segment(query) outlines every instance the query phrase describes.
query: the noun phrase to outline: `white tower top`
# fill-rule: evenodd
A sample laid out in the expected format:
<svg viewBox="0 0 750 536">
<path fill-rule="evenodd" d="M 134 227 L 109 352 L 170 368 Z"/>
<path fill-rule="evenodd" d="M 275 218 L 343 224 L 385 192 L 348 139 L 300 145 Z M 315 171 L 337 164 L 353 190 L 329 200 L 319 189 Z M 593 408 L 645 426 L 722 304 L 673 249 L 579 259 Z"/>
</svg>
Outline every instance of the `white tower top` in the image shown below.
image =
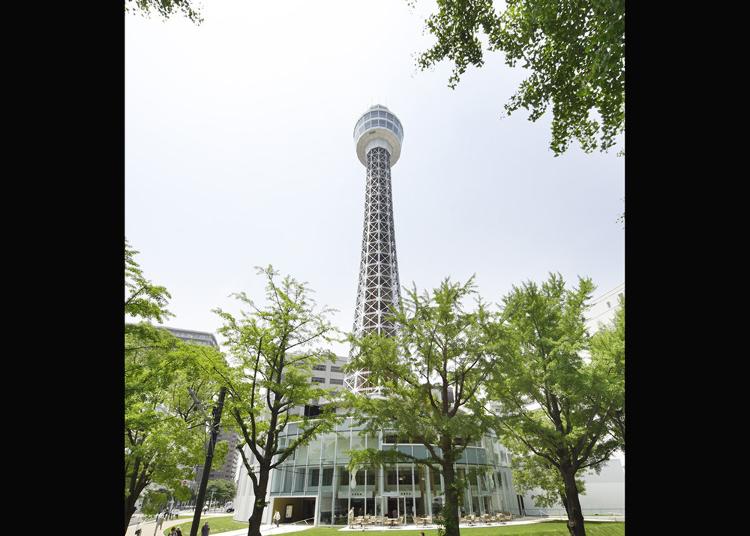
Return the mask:
<svg viewBox="0 0 750 536">
<path fill-rule="evenodd" d="M 395 165 L 399 158 L 403 139 L 403 128 L 398 118 L 383 105 L 374 105 L 360 117 L 355 126 L 353 136 L 356 146 L 357 155 L 361 163 L 366 166 L 366 156 L 368 151 L 375 147 L 384 147 L 390 155 L 390 166 Z"/>
</svg>

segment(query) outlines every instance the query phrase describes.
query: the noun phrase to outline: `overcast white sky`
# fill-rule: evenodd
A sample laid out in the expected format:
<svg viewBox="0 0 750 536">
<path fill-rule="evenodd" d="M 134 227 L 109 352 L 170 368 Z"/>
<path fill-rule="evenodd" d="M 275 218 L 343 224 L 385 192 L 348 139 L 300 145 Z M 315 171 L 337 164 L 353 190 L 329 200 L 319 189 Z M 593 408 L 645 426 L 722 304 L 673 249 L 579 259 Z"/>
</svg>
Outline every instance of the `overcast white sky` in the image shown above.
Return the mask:
<svg viewBox="0 0 750 536">
<path fill-rule="evenodd" d="M 484 68 L 468 70 L 455 91 L 446 87 L 451 68 L 447 63 L 429 72 L 416 71 L 415 55 L 429 47 L 433 39 L 423 32 L 425 16 L 435 9 L 433 1 L 420 1 L 414 10 L 403 0 L 250 2 L 237 0 L 203 2 L 204 23 L 198 27 L 180 16 L 168 21 L 126 16 L 126 234 L 147 277 L 172 292 L 170 326 L 216 333 L 220 321 L 210 310 L 216 307 L 237 311 L 229 293 L 243 291 L 261 299 L 263 283 L 252 267 L 269 264 L 310 284 L 319 303 L 339 309 L 333 321 L 346 331 L 351 328 L 357 286 L 366 171 L 357 159 L 351 133 L 357 119 L 372 103 L 386 104 L 401 120 L 405 133 L 401 157 L 392 170 L 394 217 L 401 284 L 432 288 L 445 276 L 463 280 L 476 273 L 479 290 L 486 300 L 497 301 L 520 281 L 545 279 L 549 271 L 559 271 L 571 283 L 579 276 L 590 276 L 598 287 L 595 298 L 624 282 L 624 232 L 616 217 L 624 211 L 624 161 L 616 152 L 585 154 L 576 147 L 556 159 L 550 150 L 549 116 L 531 124 L 523 111 L 502 119 L 503 106 L 525 76 L 523 70 L 506 67 L 498 53 L 488 53 Z"/>
</svg>

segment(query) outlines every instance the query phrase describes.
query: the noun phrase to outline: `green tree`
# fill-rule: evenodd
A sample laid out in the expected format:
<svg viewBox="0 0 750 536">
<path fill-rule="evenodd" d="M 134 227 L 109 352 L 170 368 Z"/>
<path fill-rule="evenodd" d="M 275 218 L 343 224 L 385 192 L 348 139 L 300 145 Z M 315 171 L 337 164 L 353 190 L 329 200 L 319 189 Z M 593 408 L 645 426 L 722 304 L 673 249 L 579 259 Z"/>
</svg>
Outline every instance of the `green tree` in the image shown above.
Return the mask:
<svg viewBox="0 0 750 536">
<path fill-rule="evenodd" d="M 202 461 L 206 438 L 205 417 L 196 405 L 188 390 L 193 390 L 197 398 L 209 402 L 216 391 L 216 385 L 206 379 L 205 369 L 218 369 L 224 360 L 216 349 L 182 343 L 165 330 L 152 326 L 147 320 L 161 320 L 167 316 L 166 300 L 169 296 L 165 288 L 151 284 L 144 276 L 135 259 L 136 252 L 125 243 L 125 313 L 128 317 L 147 321 L 136 324 L 125 324 L 124 359 L 125 363 L 124 392 L 125 413 L 124 432 L 124 475 L 125 479 L 124 508 L 124 532 L 135 510 L 138 498 L 150 484 L 158 484 L 175 495 L 187 493 L 181 481 L 192 479 L 193 467 Z"/>
<path fill-rule="evenodd" d="M 619 448 L 625 452 L 625 321 L 625 297 L 621 293 L 618 298 L 619 304 L 612 321 L 594 334 L 591 343 L 592 362 L 600 375 L 612 379 L 607 384 L 611 391 L 610 395 L 615 402 L 617 408 L 610 423 L 610 432 L 619 443 Z"/>
<path fill-rule="evenodd" d="M 577 289 L 567 290 L 561 276 L 553 274 L 540 286 L 530 282 L 514 288 L 503 300 L 503 308 L 496 323 L 489 325 L 490 338 L 494 340 L 495 367 L 487 387 L 489 395 L 499 406 L 497 426 L 509 448 L 519 456 L 537 455 L 558 471 L 563 484 L 568 514 L 568 526 L 571 536 L 586 536 L 578 494 L 577 473 L 583 469 L 600 467 L 618 447 L 620 443 L 610 434 L 611 424 L 620 403 L 612 386 L 620 383 L 617 372 L 598 366 L 585 355 L 591 348 L 584 315 L 593 285 L 589 279 L 580 279 Z"/>
<path fill-rule="evenodd" d="M 207 366 L 217 368 L 223 359 L 217 350 L 183 343 L 165 334 L 163 344 L 157 347 L 151 339 L 147 343 L 125 351 L 125 527 L 135 511 L 135 504 L 142 491 L 151 483 L 159 484 L 175 493 L 183 487 L 181 481 L 192 479 L 195 466 L 203 462 L 207 439 L 205 414 L 197 407 L 189 393 L 190 389 L 208 406 L 217 389 L 216 384 L 206 380 L 204 371 Z M 215 465 L 222 463 L 221 453 L 215 459 Z"/>
<path fill-rule="evenodd" d="M 153 516 L 163 511 L 167 507 L 170 496 L 170 492 L 165 488 L 161 487 L 159 488 L 149 489 L 144 492 L 141 507 L 141 512 L 147 516 Z"/>
<path fill-rule="evenodd" d="M 199 11 L 194 7 L 195 3 L 191 0 L 127 0 L 125 4 L 125 13 L 140 13 L 145 16 L 149 16 L 152 13 L 156 13 L 163 18 L 166 19 L 175 14 L 180 13 L 196 24 L 200 24 L 203 20 Z"/>
<path fill-rule="evenodd" d="M 551 106 L 552 112 L 552 137 L 550 147 L 556 156 L 564 152 L 573 139 L 577 139 L 584 151 L 605 150 L 614 145 L 625 124 L 625 0 L 506 0 L 504 9 L 496 12 L 493 0 L 437 0 L 438 11 L 426 19 L 426 29 L 438 40 L 431 48 L 419 56 L 417 64 L 422 69 L 426 69 L 447 58 L 455 65 L 448 86 L 454 88 L 469 65 L 480 67 L 484 64 L 483 49 L 502 52 L 507 65 L 513 67 L 519 63 L 531 73 L 504 107 L 509 115 L 522 108 L 530 111 L 530 121 L 537 121 Z"/>
<path fill-rule="evenodd" d="M 439 287 L 430 292 L 419 294 L 416 288 L 408 291 L 403 302 L 392 317 L 398 334 L 393 338 L 374 334 L 352 339 L 355 351 L 347 367 L 348 371 L 369 370 L 368 383 L 382 390 L 381 396 L 349 396 L 353 418 L 371 432 L 385 430 L 410 442 L 423 444 L 427 453 L 425 457 L 415 457 L 393 450 L 368 449 L 352 452 L 349 468 L 365 465 L 380 465 L 398 462 L 410 462 L 435 469 L 443 475 L 445 487 L 445 506 L 442 515 L 446 536 L 457 536 L 459 532 L 459 502 L 464 483 L 456 473 L 454 466 L 468 445 L 481 439 L 487 428 L 487 423 L 482 386 L 489 371 L 485 335 L 481 325 L 488 320 L 488 314 L 479 298 L 475 310 L 464 311 L 463 301 L 476 295 L 472 278 L 464 284 L 444 280 Z"/>
<path fill-rule="evenodd" d="M 334 400 L 331 390 L 309 381 L 313 365 L 335 360 L 334 354 L 315 345 L 331 342 L 335 330 L 328 320 L 329 309 L 318 310 L 306 285 L 288 276 L 278 281 L 278 274 L 270 266 L 258 271 L 265 276 L 267 306 L 260 308 L 244 292 L 233 295 L 251 311 L 243 311 L 239 318 L 221 309 L 214 310 L 225 321 L 219 332 L 224 336 L 235 366 L 226 371 L 216 371 L 227 388 L 226 410 L 243 439 L 237 446 L 253 486 L 255 499 L 248 529 L 249 536 L 259 536 L 270 472 L 282 464 L 299 447 L 306 444 L 320 433 L 332 430 L 337 418 L 334 411 L 325 411 L 314 418 L 299 415 L 297 410 L 303 405 Z M 301 432 L 285 446 L 280 443 L 280 435 L 286 426 L 296 422 Z M 243 446 L 250 448 L 251 456 L 246 456 Z"/>
<path fill-rule="evenodd" d="M 213 498 L 214 504 L 220 504 L 222 505 L 233 499 L 236 493 L 236 487 L 234 481 L 225 479 L 218 479 L 214 480 L 210 480 L 207 484 L 207 492 L 208 496 Z"/>
<path fill-rule="evenodd" d="M 125 287 L 126 295 L 124 305 L 124 311 L 126 318 L 139 319 L 143 321 L 150 321 L 154 320 L 160 323 L 165 319 L 173 316 L 167 309 L 168 300 L 171 296 L 165 287 L 153 284 L 145 277 L 135 257 L 139 252 L 133 249 L 125 239 Z M 125 333 L 138 331 L 137 326 L 130 324 L 126 324 Z"/>
</svg>

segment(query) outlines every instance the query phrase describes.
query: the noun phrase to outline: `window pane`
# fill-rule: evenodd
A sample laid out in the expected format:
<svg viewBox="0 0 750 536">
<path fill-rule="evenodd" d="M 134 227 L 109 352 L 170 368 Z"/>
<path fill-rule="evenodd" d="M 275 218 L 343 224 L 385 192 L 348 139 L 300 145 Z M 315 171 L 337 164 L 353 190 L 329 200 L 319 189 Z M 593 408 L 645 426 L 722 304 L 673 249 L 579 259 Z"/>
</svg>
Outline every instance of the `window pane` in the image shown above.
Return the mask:
<svg viewBox="0 0 750 536">
<path fill-rule="evenodd" d="M 315 488 L 317 488 L 319 480 L 319 474 L 320 472 L 318 468 L 313 468 L 315 469 L 310 469 L 309 472 L 308 487 Z"/>
<path fill-rule="evenodd" d="M 286 493 L 291 492 L 292 481 L 293 475 L 292 471 L 289 469 L 281 469 L 284 473 L 284 482 L 283 491 Z"/>
<path fill-rule="evenodd" d="M 376 481 L 376 476 L 378 473 L 378 469 L 373 467 L 368 467 L 366 471 L 366 485 L 370 486 L 374 486 Z"/>
<path fill-rule="evenodd" d="M 337 461 L 348 460 L 348 456 L 347 452 L 350 448 L 350 437 L 348 432 L 345 432 L 338 435 L 336 458 Z"/>
<path fill-rule="evenodd" d="M 399 485 L 402 490 L 405 487 L 410 488 L 412 484 L 412 473 L 411 466 L 407 465 L 399 465 L 398 470 L 398 475 Z"/>
<path fill-rule="evenodd" d="M 320 461 L 321 447 L 321 439 L 317 438 L 312 440 L 308 446 L 308 464 L 312 465 L 316 464 Z"/>
<path fill-rule="evenodd" d="M 395 466 L 387 466 L 385 470 L 385 479 L 386 483 L 385 490 L 388 491 L 395 491 L 397 482 L 397 474 Z"/>
<path fill-rule="evenodd" d="M 301 492 L 304 490 L 305 476 L 305 468 L 296 468 L 294 472 L 294 484 L 293 491 L 297 492 Z"/>
<path fill-rule="evenodd" d="M 334 457 L 335 453 L 335 435 L 328 435 L 323 438 L 322 459 L 325 461 L 332 461 Z"/>
</svg>

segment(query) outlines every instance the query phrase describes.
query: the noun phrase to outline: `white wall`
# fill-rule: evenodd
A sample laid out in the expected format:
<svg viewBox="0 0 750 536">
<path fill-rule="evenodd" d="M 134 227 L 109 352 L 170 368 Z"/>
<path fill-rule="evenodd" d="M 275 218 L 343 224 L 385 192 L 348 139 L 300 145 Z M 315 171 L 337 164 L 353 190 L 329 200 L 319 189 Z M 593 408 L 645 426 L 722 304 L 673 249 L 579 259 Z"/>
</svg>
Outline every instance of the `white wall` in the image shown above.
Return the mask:
<svg viewBox="0 0 750 536">
<path fill-rule="evenodd" d="M 604 514 L 625 514 L 625 476 L 624 467 L 620 459 L 611 459 L 602 469 L 601 473 L 597 475 L 593 472 L 586 474 L 583 478 L 586 490 L 585 494 L 579 496 L 582 510 L 584 515 Z M 561 504 L 551 508 L 541 508 L 536 506 L 531 497 L 533 493 L 524 495 L 524 502 L 527 515 L 565 515 L 566 513 Z"/>
</svg>

